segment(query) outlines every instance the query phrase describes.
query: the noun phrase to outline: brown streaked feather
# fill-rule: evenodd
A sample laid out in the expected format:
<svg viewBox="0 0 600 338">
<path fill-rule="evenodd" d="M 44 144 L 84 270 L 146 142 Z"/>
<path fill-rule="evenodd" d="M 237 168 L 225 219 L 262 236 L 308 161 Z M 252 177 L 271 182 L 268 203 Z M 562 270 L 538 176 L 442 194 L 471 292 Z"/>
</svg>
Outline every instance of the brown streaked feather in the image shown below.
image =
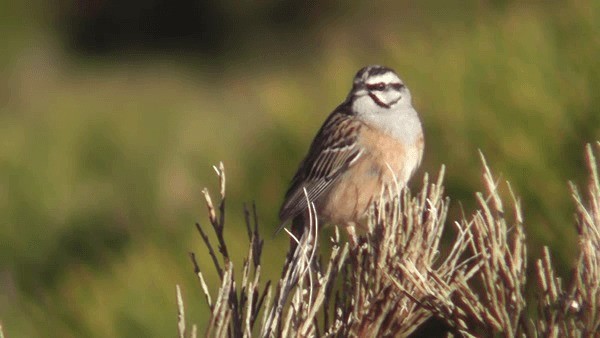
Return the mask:
<svg viewBox="0 0 600 338">
<path fill-rule="evenodd" d="M 308 153 L 292 180 L 291 186 L 287 192 L 279 214 L 281 225 L 279 231 L 284 224 L 304 211 L 308 207 L 307 196 L 310 201 L 314 201 L 327 191 L 341 174 L 360 157 L 362 151 L 356 143 L 358 133 L 362 126 L 362 122 L 358 121 L 349 111 L 347 105 L 341 105 L 326 120 L 312 143 Z M 306 196 L 303 190 L 306 189 Z"/>
</svg>

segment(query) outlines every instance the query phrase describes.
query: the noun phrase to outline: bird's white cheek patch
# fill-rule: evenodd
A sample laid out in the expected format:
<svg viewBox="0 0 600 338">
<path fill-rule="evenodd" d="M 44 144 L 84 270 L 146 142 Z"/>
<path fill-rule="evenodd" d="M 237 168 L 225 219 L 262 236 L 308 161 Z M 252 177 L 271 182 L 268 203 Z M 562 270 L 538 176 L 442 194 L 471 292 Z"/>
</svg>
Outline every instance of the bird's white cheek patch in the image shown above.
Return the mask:
<svg viewBox="0 0 600 338">
<path fill-rule="evenodd" d="M 402 95 L 396 91 L 392 91 L 387 93 L 386 98 L 387 99 L 386 101 L 388 105 L 392 105 L 396 103 L 402 99 Z"/>
<path fill-rule="evenodd" d="M 360 113 L 358 114 L 363 114 L 370 113 L 379 109 L 380 109 L 371 98 L 367 95 L 362 97 L 361 97 L 354 101 L 353 105 L 353 109 L 354 111 Z"/>
<path fill-rule="evenodd" d="M 386 103 L 385 100 L 376 94 L 371 92 L 370 94 L 369 92 L 369 96 L 373 101 L 374 103 L 383 108 L 389 108 L 389 104 Z"/>
<path fill-rule="evenodd" d="M 392 105 L 396 103 L 401 99 L 401 95 L 397 92 L 393 91 L 385 91 L 387 92 L 374 93 L 370 93 L 371 97 L 375 102 L 378 105 L 382 107 L 388 108 Z"/>
</svg>

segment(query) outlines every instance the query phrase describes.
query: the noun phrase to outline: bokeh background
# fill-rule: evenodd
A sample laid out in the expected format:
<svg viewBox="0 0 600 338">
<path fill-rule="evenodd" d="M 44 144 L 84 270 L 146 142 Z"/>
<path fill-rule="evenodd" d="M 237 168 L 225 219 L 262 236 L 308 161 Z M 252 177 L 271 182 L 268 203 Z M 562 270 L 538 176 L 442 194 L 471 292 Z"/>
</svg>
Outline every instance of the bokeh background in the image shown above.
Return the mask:
<svg viewBox="0 0 600 338">
<path fill-rule="evenodd" d="M 452 200 L 451 220 L 474 209 L 473 193 L 481 188 L 479 150 L 484 153 L 497 174 L 510 181 L 522 200 L 531 258 L 539 257 L 540 246 L 548 244 L 565 278 L 577 252 L 567 180 L 585 183 L 584 144 L 600 138 L 600 2 L 579 0 L 555 1 L 326 1 L 143 0 L 65 0 L 59 1 L 0 1 L 0 320 L 8 337 L 167 337 L 176 335 L 175 284 L 182 285 L 189 318 L 203 328 L 207 320 L 206 306 L 188 258 L 188 251 L 195 251 L 214 292 L 216 278 L 193 223 L 199 221 L 207 225 L 201 190 L 205 186 L 218 191 L 212 165 L 224 161 L 228 176 L 228 226 L 226 235 L 239 258 L 246 250 L 242 205 L 255 200 L 266 239 L 264 272 L 269 279 L 278 275 L 287 243 L 285 236 L 271 238 L 280 201 L 297 165 L 326 115 L 345 98 L 355 72 L 365 64 L 384 64 L 396 69 L 411 89 L 426 131 L 426 151 L 423 168 L 413 183 L 418 186 L 423 172 L 436 173 L 442 164 L 447 165 L 447 191 Z"/>
</svg>

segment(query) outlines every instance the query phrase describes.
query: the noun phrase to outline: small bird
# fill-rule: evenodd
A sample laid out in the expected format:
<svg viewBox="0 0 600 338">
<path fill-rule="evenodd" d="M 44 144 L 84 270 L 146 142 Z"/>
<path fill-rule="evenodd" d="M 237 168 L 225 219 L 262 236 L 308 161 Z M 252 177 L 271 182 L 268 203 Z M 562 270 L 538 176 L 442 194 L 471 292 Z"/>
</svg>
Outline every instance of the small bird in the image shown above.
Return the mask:
<svg viewBox="0 0 600 338">
<path fill-rule="evenodd" d="M 319 223 L 334 224 L 346 227 L 354 238 L 354 226 L 367 229 L 367 216 L 369 208 L 381 196 L 382 190 L 394 191 L 405 186 L 420 164 L 424 147 L 424 136 L 418 113 L 412 106 L 410 91 L 392 69 L 376 64 L 360 69 L 353 80 L 353 86 L 345 101 L 330 114 L 318 132 L 292 180 L 279 214 L 281 223 L 278 232 L 291 220 L 293 233 L 298 239 L 309 223 L 309 214 L 307 198 L 314 204 Z"/>
</svg>

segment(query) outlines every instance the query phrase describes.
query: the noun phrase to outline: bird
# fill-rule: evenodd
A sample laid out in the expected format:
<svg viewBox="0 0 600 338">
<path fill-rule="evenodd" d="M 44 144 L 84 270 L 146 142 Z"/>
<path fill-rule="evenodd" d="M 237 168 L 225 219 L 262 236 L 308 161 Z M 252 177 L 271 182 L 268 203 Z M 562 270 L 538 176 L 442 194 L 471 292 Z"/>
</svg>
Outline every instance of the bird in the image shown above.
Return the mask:
<svg viewBox="0 0 600 338">
<path fill-rule="evenodd" d="M 335 224 L 347 229 L 352 238 L 356 236 L 355 228 L 368 229 L 368 210 L 382 195 L 382 190 L 394 191 L 405 186 L 420 165 L 424 150 L 424 133 L 419 115 L 413 106 L 411 94 L 408 88 L 393 69 L 378 65 L 362 67 L 355 75 L 351 89 L 345 100 L 331 112 L 317 133 L 291 181 L 279 213 L 280 225 L 277 232 L 291 222 L 292 233 L 298 239 L 309 225 L 309 201 L 314 206 L 319 224 Z"/>
</svg>

